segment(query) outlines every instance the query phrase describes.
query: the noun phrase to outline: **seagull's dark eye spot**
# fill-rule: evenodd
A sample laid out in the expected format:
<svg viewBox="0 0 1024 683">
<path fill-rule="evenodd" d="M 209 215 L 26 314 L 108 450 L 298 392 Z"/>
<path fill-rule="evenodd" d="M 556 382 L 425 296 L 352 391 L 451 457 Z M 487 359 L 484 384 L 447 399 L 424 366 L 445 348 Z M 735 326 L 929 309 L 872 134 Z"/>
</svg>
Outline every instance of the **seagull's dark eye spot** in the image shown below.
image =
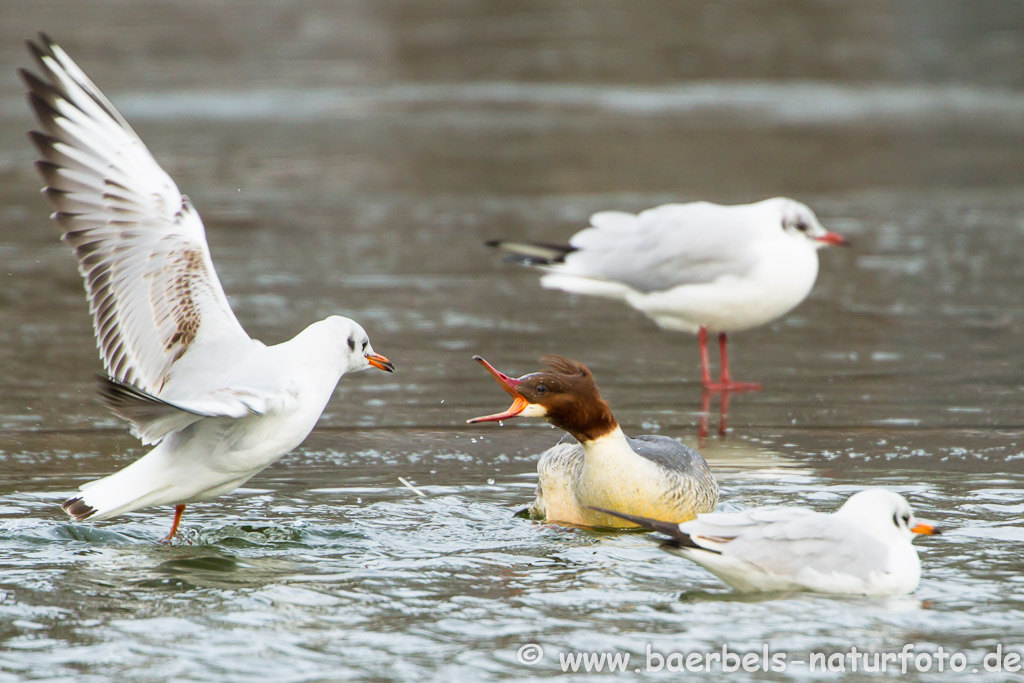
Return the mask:
<svg viewBox="0 0 1024 683">
<path fill-rule="evenodd" d="M 807 223 L 801 220 L 798 220 L 795 226 L 797 230 L 803 232 L 807 232 L 808 228 L 809 227 Z"/>
<path fill-rule="evenodd" d="M 894 513 L 893 518 L 894 525 L 898 528 L 900 527 L 899 516 L 898 518 L 898 513 Z"/>
<path fill-rule="evenodd" d="M 909 525 L 910 519 L 910 515 L 905 513 L 902 517 L 903 522 L 907 525 Z"/>
<path fill-rule="evenodd" d="M 350 349 L 350 351 L 354 351 L 355 349 L 355 342 L 354 338 L 350 336 L 347 340 L 348 345 Z"/>
<path fill-rule="evenodd" d="M 364 351 L 367 349 L 368 345 L 368 339 L 364 339 L 362 342 L 362 350 Z"/>
</svg>

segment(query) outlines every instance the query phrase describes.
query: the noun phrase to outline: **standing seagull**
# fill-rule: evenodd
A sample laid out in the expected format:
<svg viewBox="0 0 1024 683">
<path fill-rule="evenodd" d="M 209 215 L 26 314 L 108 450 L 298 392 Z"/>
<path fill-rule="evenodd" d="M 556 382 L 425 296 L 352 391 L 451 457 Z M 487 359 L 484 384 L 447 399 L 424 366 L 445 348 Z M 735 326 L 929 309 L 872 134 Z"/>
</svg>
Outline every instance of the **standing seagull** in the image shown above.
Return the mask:
<svg viewBox="0 0 1024 683">
<path fill-rule="evenodd" d="M 62 49 L 41 33 L 38 43 L 27 43 L 44 78 L 23 70 L 19 71 L 29 88 L 29 100 L 44 131 L 29 134 L 45 159 L 36 164 L 47 184 L 44 192 L 57 210 L 52 217 L 65 231 L 62 239 L 74 249 L 85 284 L 101 359 L 108 374 L 100 380 L 100 396 L 110 410 L 130 423 L 132 433 L 154 449 L 121 471 L 82 486 L 80 493 L 62 506 L 76 521 L 105 519 L 151 505 L 175 504 L 175 518 L 165 543 L 174 537 L 186 505 L 230 492 L 300 444 L 314 427 L 342 375 L 372 367 L 391 372 L 394 365 L 373 351 L 363 327 L 348 318 L 333 316 L 313 324 L 288 341 L 269 347 L 247 335 L 233 314 L 213 267 L 200 217 L 117 110 Z"/>
<path fill-rule="evenodd" d="M 568 245 L 503 241 L 487 242 L 511 253 L 510 260 L 546 270 L 540 282 L 546 288 L 623 300 L 666 329 L 697 333 L 700 348 L 703 386 L 708 391 L 737 391 L 761 389 L 759 384 L 733 382 L 729 372 L 726 334 L 765 324 L 789 312 L 808 296 L 818 273 L 817 249 L 830 244 L 847 245 L 845 238 L 824 229 L 808 206 L 788 198 L 774 198 L 751 204 L 726 206 L 705 202 L 663 205 L 635 214 L 617 211 L 599 212 L 590 217 L 590 226 L 571 237 Z M 707 347 L 707 333 L 718 333 L 721 358 L 720 381 L 711 381 Z"/>
<path fill-rule="evenodd" d="M 911 593 L 917 588 L 920 577 L 920 560 L 911 542 L 916 534 L 932 535 L 942 533 L 937 527 L 916 520 L 907 501 L 898 494 L 879 487 L 854 493 L 836 512 L 829 514 L 802 508 L 770 507 L 731 513 L 701 514 L 695 520 L 679 524 L 645 518 L 605 509 L 599 510 L 670 536 L 664 547 L 704 567 L 738 590 L 747 592 L 789 590 L 804 590 L 827 593 L 881 595 Z"/>
</svg>

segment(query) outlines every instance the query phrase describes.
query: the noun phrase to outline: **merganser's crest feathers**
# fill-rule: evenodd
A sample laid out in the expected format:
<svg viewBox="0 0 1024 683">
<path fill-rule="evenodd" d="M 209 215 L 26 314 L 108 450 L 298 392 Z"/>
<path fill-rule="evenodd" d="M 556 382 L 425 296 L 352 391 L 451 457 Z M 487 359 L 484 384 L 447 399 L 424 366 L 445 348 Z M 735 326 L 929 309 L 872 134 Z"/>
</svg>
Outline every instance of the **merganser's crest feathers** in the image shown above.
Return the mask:
<svg viewBox="0 0 1024 683">
<path fill-rule="evenodd" d="M 582 378 L 590 375 L 589 369 L 581 363 L 577 361 L 556 355 L 545 355 L 540 360 L 554 372 L 568 376 L 578 375 Z"/>
</svg>

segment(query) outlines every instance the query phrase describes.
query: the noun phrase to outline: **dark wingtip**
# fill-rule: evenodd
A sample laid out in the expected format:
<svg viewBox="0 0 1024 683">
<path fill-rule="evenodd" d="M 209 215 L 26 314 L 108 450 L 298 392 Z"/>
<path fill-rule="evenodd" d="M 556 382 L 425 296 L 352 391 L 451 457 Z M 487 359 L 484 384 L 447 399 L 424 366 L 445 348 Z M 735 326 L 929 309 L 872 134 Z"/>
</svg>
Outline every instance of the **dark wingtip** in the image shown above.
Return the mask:
<svg viewBox="0 0 1024 683">
<path fill-rule="evenodd" d="M 497 248 L 501 246 L 503 240 L 496 239 L 492 239 L 484 242 L 485 246 L 493 248 Z"/>
<path fill-rule="evenodd" d="M 666 544 L 676 547 L 683 547 L 718 552 L 704 548 L 695 544 L 689 534 L 682 531 L 677 524 L 670 522 L 624 513 L 593 506 L 588 506 L 590 509 L 626 520 L 650 530 L 662 533 L 670 537 Z"/>
<path fill-rule="evenodd" d="M 84 502 L 81 497 L 76 497 L 65 501 L 62 505 L 62 509 L 66 512 L 76 521 L 83 521 L 95 514 L 96 509 Z"/>
<path fill-rule="evenodd" d="M 478 355 L 473 355 L 472 358 L 472 360 L 476 361 L 480 361 L 484 360 L 482 356 Z"/>
</svg>

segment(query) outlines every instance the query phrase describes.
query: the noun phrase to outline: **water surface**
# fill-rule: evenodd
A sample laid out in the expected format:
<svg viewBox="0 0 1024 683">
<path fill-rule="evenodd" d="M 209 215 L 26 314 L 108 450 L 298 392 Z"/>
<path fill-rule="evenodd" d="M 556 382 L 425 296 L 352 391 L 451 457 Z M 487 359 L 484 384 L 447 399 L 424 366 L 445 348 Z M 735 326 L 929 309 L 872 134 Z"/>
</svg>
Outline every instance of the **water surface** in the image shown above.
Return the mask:
<svg viewBox="0 0 1024 683">
<path fill-rule="evenodd" d="M 974 669 L 995 646 L 1024 649 L 1022 565 L 1024 457 L 1019 341 L 1024 333 L 1024 14 L 1017 4 L 992 2 L 643 4 L 616 2 L 424 3 L 394 0 L 371 3 L 171 3 L 7 4 L 0 32 L 0 236 L 0 366 L 0 678 L 190 680 L 545 677 L 559 673 L 559 651 L 628 652 L 642 668 L 648 646 L 659 652 L 786 651 L 794 661 L 814 652 L 943 648 L 965 653 Z M 357 318 L 399 371 L 346 377 L 314 434 L 294 452 L 227 497 L 188 509 L 181 542 L 162 548 L 171 510 L 147 509 L 98 525 L 69 523 L 57 504 L 83 481 L 110 473 L 145 452 L 94 399 L 92 375 L 99 369 L 78 274 L 47 215 L 23 131 L 33 125 L 12 69 L 29 63 L 19 41 L 41 27 L 61 42 L 124 112 L 205 219 L 215 264 L 236 313 L 252 335 L 272 344 L 331 312 Z M 662 551 L 650 535 L 601 533 L 539 524 L 514 516 L 533 495 L 536 455 L 560 436 L 546 425 L 524 421 L 466 427 L 465 418 L 505 408 L 507 398 L 469 357 L 477 352 L 512 374 L 534 370 L 545 352 L 575 356 L 590 365 L 627 433 L 660 433 L 700 447 L 722 484 L 722 508 L 795 503 L 829 511 L 864 485 L 885 485 L 906 494 L 920 515 L 954 531 L 920 543 L 924 578 L 915 596 L 886 600 L 805 595 L 742 596 L 700 569 Z M 733 337 L 734 373 L 767 386 L 763 391 L 702 406 L 694 339 L 662 332 L 630 309 L 541 289 L 534 274 L 503 265 L 481 242 L 497 236 L 564 240 L 595 211 L 694 199 L 741 203 L 775 195 L 799 197 L 856 246 L 823 252 L 820 278 L 809 300 L 780 322 Z M 783 673 L 734 673 L 735 678 L 816 679 L 796 663 Z M 541 644 L 546 658 L 532 666 L 516 661 L 520 646 Z"/>
</svg>

